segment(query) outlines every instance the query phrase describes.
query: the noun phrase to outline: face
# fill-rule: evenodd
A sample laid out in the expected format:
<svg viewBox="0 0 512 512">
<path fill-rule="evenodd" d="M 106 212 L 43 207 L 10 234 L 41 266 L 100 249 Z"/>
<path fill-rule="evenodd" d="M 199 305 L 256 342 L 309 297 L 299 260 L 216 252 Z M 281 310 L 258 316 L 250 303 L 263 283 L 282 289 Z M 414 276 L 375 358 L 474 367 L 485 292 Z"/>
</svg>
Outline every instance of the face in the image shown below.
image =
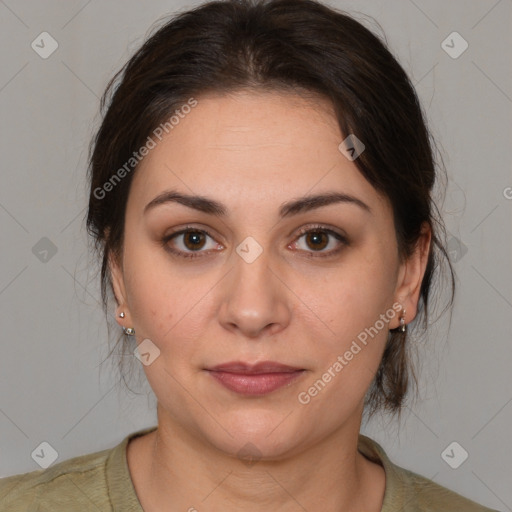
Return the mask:
<svg viewBox="0 0 512 512">
<path fill-rule="evenodd" d="M 111 262 L 115 293 L 125 317 L 120 323 L 135 327 L 137 340 L 159 356 L 143 368 L 159 403 L 159 424 L 184 433 L 192 439 L 234 455 L 250 441 L 259 457 L 277 458 L 301 451 L 331 435 L 359 429 L 364 396 L 380 363 L 389 329 L 399 326 L 400 303 L 407 311 L 406 322 L 414 317 L 429 238 L 406 263 L 399 260 L 391 206 L 385 197 L 379 195 L 338 147 L 343 139 L 329 104 L 323 99 L 307 100 L 292 94 L 242 91 L 231 95 L 198 97 L 198 103 L 143 159 L 133 179 L 127 205 L 122 263 Z M 236 366 L 215 372 L 213 368 L 235 362 L 250 366 L 266 361 L 291 367 L 259 367 L 260 375 L 240 375 L 243 369 Z M 338 200 L 304 201 L 304 197 L 338 194 Z M 176 200 L 176 193 L 193 198 Z M 208 201 L 192 200 L 200 196 Z"/>
</svg>

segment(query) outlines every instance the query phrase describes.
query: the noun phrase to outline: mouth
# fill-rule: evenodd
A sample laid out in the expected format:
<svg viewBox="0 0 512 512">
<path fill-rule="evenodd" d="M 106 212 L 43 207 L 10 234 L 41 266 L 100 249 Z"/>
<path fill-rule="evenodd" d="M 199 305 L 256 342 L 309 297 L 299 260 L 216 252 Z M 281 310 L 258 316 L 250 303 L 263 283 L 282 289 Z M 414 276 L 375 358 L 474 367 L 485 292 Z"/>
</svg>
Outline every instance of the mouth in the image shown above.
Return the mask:
<svg viewBox="0 0 512 512">
<path fill-rule="evenodd" d="M 270 361 L 266 361 L 255 364 L 251 364 L 237 361 L 221 364 L 206 370 L 215 380 L 226 388 L 239 394 L 246 395 L 263 395 L 269 393 L 289 384 L 303 374 L 307 370 Z"/>
</svg>

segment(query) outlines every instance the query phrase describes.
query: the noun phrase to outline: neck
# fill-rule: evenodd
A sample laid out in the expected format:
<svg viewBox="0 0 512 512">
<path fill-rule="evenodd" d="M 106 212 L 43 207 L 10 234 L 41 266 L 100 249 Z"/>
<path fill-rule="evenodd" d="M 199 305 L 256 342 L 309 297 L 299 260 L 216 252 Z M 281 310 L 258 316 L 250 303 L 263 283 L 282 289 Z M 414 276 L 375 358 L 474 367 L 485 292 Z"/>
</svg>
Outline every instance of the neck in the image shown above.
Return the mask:
<svg viewBox="0 0 512 512">
<path fill-rule="evenodd" d="M 143 437 L 133 470 L 139 475 L 134 480 L 137 493 L 145 512 L 179 510 L 200 512 L 214 510 L 243 510 L 249 512 L 260 512 L 277 509 L 284 512 L 302 510 L 337 510 L 347 512 L 362 510 L 376 512 L 381 510 L 385 484 L 383 468 L 369 461 L 356 450 L 360 424 L 343 427 L 317 443 L 292 455 L 270 460 L 264 459 L 244 460 L 226 453 L 201 440 L 178 426 L 162 420 L 159 414 L 159 426 L 157 430 Z"/>
</svg>

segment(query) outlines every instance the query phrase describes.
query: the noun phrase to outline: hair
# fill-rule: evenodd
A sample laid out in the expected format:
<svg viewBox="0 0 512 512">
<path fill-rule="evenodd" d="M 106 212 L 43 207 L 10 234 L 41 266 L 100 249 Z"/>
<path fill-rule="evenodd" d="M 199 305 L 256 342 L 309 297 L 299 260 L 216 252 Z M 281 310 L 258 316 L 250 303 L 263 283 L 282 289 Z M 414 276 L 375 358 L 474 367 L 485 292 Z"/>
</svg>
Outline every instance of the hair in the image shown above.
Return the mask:
<svg viewBox="0 0 512 512">
<path fill-rule="evenodd" d="M 425 223 L 432 229 L 431 247 L 421 287 L 418 314 L 412 328 L 427 330 L 432 281 L 444 262 L 448 264 L 451 281 L 449 307 L 453 302 L 455 286 L 454 274 L 445 249 L 445 229 L 432 196 L 438 167 L 434 157 L 435 142 L 427 128 L 424 114 L 410 79 L 382 40 L 349 15 L 312 0 L 219 0 L 206 3 L 177 15 L 155 30 L 109 83 L 101 100 L 102 123 L 91 143 L 88 174 L 90 193 L 86 224 L 101 262 L 101 293 L 105 313 L 113 293 L 109 264 L 110 256 L 122 260 L 125 211 L 131 182 L 137 166 L 132 157 L 146 142 L 150 134 L 193 97 L 197 98 L 208 93 L 224 94 L 241 90 L 278 91 L 304 95 L 314 93 L 331 101 L 342 135 L 354 135 L 364 143 L 365 149 L 354 162 L 361 173 L 374 188 L 389 199 L 392 209 L 400 259 L 407 258 L 415 248 Z M 371 416 L 378 410 L 400 414 L 406 395 L 417 379 L 408 350 L 408 334 L 395 329 L 390 331 L 381 362 L 365 399 L 365 411 Z M 128 161 L 133 168 L 132 172 L 118 174 Z"/>
</svg>

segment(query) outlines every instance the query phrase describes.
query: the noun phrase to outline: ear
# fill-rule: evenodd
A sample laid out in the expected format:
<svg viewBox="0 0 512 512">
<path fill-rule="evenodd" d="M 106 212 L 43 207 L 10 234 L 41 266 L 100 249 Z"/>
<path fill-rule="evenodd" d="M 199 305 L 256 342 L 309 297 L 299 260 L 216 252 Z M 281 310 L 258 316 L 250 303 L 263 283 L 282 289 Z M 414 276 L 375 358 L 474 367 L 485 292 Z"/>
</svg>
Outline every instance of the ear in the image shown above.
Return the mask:
<svg viewBox="0 0 512 512">
<path fill-rule="evenodd" d="M 397 283 L 397 287 L 395 293 L 396 300 L 406 312 L 405 319 L 406 324 L 410 323 L 417 315 L 421 286 L 427 265 L 430 251 L 432 233 L 431 226 L 425 222 L 422 226 L 418 240 L 412 253 L 406 260 L 401 263 Z M 399 321 L 398 319 L 393 322 L 392 328 L 398 327 Z"/>
<path fill-rule="evenodd" d="M 109 254 L 108 263 L 114 293 L 117 304 L 116 313 L 116 321 L 122 326 L 126 321 L 130 322 L 130 317 L 127 305 L 124 279 L 122 265 L 118 260 L 118 258 L 112 254 Z M 125 314 L 125 318 L 120 321 L 119 314 L 122 310 Z"/>
</svg>

